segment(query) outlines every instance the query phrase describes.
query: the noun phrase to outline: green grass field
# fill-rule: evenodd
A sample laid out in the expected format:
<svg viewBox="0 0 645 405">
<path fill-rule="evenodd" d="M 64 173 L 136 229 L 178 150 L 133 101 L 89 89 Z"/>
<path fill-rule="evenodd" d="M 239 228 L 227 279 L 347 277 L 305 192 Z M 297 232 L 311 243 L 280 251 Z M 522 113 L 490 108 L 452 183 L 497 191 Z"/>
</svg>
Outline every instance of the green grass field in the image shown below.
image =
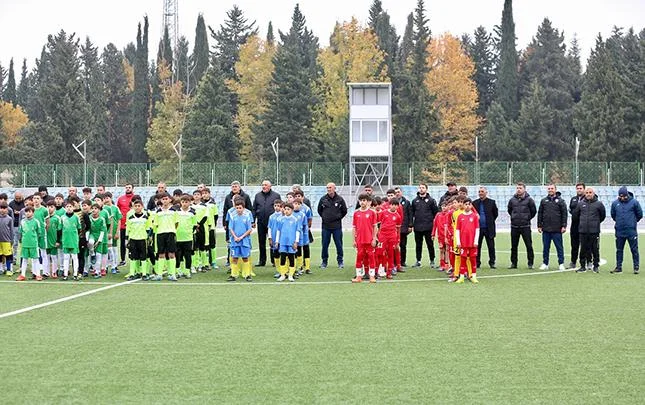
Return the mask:
<svg viewBox="0 0 645 405">
<path fill-rule="evenodd" d="M 2 403 L 18 403 L 374 403 L 640 403 L 645 396 L 645 315 L 645 275 L 632 275 L 631 257 L 626 249 L 625 275 L 608 274 L 614 266 L 613 236 L 603 235 L 600 255 L 608 261 L 599 274 L 508 270 L 509 234 L 499 234 L 497 240 L 498 270 L 481 269 L 478 284 L 450 285 L 443 274 L 424 266 L 397 276 L 394 282 L 351 284 L 353 251 L 346 247 L 346 268 L 319 270 L 319 237 L 312 247 L 314 273 L 292 283 L 275 283 L 272 268 L 257 268 L 254 282 L 225 283 L 225 270 L 199 274 L 191 280 L 123 283 L 123 276 L 109 276 L 100 282 L 11 282 L 4 275 L 0 284 L 0 314 L 101 288 L 116 286 L 71 300 L 0 319 L 0 369 L 3 374 Z M 540 239 L 535 232 L 536 268 L 542 260 Z M 412 262 L 414 247 L 410 238 L 408 263 Z M 520 254 L 520 266 L 526 266 L 525 255 Z M 552 270 L 557 261 L 552 248 Z"/>
</svg>

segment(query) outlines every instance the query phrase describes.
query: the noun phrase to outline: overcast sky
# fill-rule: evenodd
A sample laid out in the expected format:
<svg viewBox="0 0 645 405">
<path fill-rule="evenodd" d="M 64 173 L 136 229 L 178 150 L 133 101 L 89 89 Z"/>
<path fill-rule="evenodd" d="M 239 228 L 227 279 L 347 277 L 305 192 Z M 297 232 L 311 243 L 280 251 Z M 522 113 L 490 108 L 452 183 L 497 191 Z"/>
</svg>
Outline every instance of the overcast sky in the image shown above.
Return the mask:
<svg viewBox="0 0 645 405">
<path fill-rule="evenodd" d="M 81 0 L 0 0 L 0 25 L 2 32 L 0 47 L 0 62 L 6 69 L 13 56 L 18 81 L 23 57 L 27 58 L 28 68 L 32 68 L 49 34 L 54 34 L 62 29 L 69 33 L 74 33 L 83 40 L 88 36 L 101 49 L 111 41 L 120 49 L 136 39 L 137 23 L 148 14 L 150 25 L 150 58 L 155 57 L 161 32 L 163 0 L 117 0 L 103 1 Z M 639 32 L 645 25 L 645 0 L 516 0 L 513 5 L 518 49 L 526 47 L 543 19 L 548 16 L 556 28 L 564 31 L 567 45 L 575 32 L 581 46 L 584 64 L 599 32 L 607 37 L 614 25 L 633 28 Z M 226 11 L 236 3 L 251 21 L 256 20 L 261 33 L 265 35 L 268 22 L 272 21 L 275 29 L 288 30 L 295 0 L 215 0 L 177 0 L 179 4 L 179 32 L 189 39 L 191 50 L 194 41 L 196 20 L 199 13 L 203 14 L 207 25 L 217 29 L 224 19 Z M 429 24 L 434 36 L 449 31 L 458 36 L 465 32 L 472 33 L 479 24 L 490 30 L 501 21 L 503 0 L 428 0 L 426 6 Z M 366 23 L 371 0 L 301 0 L 300 5 L 310 27 L 319 38 L 321 45 L 326 46 L 335 21 L 347 21 L 353 16 Z M 399 34 L 403 33 L 407 15 L 416 7 L 416 0 L 382 0 L 384 7 L 390 14 Z"/>
</svg>

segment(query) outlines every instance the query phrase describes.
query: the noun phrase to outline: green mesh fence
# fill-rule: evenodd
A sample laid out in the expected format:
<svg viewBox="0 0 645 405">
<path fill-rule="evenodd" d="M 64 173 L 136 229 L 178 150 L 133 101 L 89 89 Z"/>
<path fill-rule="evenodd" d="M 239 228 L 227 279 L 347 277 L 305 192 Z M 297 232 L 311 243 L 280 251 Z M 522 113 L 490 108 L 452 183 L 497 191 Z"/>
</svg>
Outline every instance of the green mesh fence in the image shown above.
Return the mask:
<svg viewBox="0 0 645 405">
<path fill-rule="evenodd" d="M 219 162 L 213 164 L 213 168 L 212 185 L 230 185 L 234 181 L 238 181 L 242 182 L 244 177 L 245 167 L 245 163 L 223 163 Z"/>
<path fill-rule="evenodd" d="M 265 161 L 246 165 L 246 175 L 244 179 L 244 185 L 259 185 L 265 179 L 270 181 L 274 184 L 277 184 L 276 177 L 276 164 L 274 161 L 270 162 Z M 242 178 L 237 180 L 242 181 Z"/>
<path fill-rule="evenodd" d="M 584 183 L 588 185 L 607 185 L 607 171 L 608 167 L 606 163 L 602 162 L 578 162 L 578 182 Z"/>
<path fill-rule="evenodd" d="M 400 185 L 406 185 L 410 184 L 410 174 L 411 164 L 407 163 L 393 163 L 392 166 L 393 180 L 393 184 Z"/>
<path fill-rule="evenodd" d="M 117 166 L 118 177 L 116 182 L 118 186 L 123 186 L 127 183 L 131 183 L 136 187 L 148 186 L 149 182 L 148 164 L 142 163 L 119 163 Z"/>
<path fill-rule="evenodd" d="M 446 181 L 453 181 L 459 184 L 476 184 L 475 177 L 476 167 L 475 162 L 450 162 L 446 164 Z"/>
<path fill-rule="evenodd" d="M 54 184 L 55 170 L 55 165 L 51 164 L 34 164 L 30 165 L 25 165 L 25 187 L 37 187 L 41 185 L 45 185 L 49 186 Z"/>
<path fill-rule="evenodd" d="M 610 162 L 610 176 L 611 174 L 610 183 L 612 185 L 639 185 L 641 181 L 640 163 L 636 162 Z"/>
<path fill-rule="evenodd" d="M 557 185 L 572 185 L 576 183 L 575 178 L 575 162 L 545 162 L 545 183 L 553 183 Z"/>
<path fill-rule="evenodd" d="M 159 183 L 164 183 L 168 186 L 179 186 L 180 181 L 179 174 L 179 165 L 177 161 L 172 161 L 157 163 L 153 163 L 149 165 L 150 172 L 150 176 L 148 185 L 155 185 Z"/>
<path fill-rule="evenodd" d="M 422 182 L 430 185 L 435 184 L 441 184 L 445 183 L 444 172 L 444 168 L 442 164 L 434 162 L 412 162 L 413 184 L 418 184 Z"/>
<path fill-rule="evenodd" d="M 116 173 L 117 165 L 109 163 L 97 163 L 93 164 L 88 164 L 88 183 L 95 187 L 99 185 L 112 186 L 116 186 Z"/>
<path fill-rule="evenodd" d="M 475 176 L 475 184 L 480 184 L 503 185 L 508 184 L 509 180 L 509 162 L 479 162 L 476 167 Z"/>
<path fill-rule="evenodd" d="M 289 185 L 298 184 L 305 185 L 309 183 L 309 178 L 310 164 L 306 162 L 280 162 L 279 169 L 279 174 L 280 178 L 279 185 Z"/>
<path fill-rule="evenodd" d="M 332 182 L 338 185 L 347 184 L 348 174 L 343 163 L 316 163 L 311 164 L 312 169 L 311 178 L 311 185 L 324 185 L 330 182 Z"/>
<path fill-rule="evenodd" d="M 0 168 L 0 187 L 19 187 L 23 186 L 23 180 L 24 169 L 23 165 L 2 165 Z"/>
<path fill-rule="evenodd" d="M 542 163 L 538 162 L 512 162 L 511 164 L 512 184 L 515 184 L 519 182 L 522 182 L 526 184 L 542 184 Z"/>
<path fill-rule="evenodd" d="M 88 174 L 87 183 L 85 181 L 84 164 L 59 164 L 55 166 L 56 170 L 56 179 L 54 186 L 61 186 L 65 187 L 74 186 L 83 186 L 88 184 L 90 179 Z"/>
<path fill-rule="evenodd" d="M 182 166 L 183 172 L 182 181 L 182 185 L 187 185 L 191 186 L 201 184 L 201 183 L 205 184 L 210 185 L 212 181 L 212 164 L 208 163 L 184 163 Z"/>
</svg>

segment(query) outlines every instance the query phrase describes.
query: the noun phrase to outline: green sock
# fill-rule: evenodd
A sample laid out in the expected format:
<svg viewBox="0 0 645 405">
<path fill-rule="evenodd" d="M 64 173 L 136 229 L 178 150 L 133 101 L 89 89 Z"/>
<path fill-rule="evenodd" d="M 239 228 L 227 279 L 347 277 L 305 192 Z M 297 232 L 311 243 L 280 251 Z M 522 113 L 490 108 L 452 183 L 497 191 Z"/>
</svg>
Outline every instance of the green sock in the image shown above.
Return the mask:
<svg viewBox="0 0 645 405">
<path fill-rule="evenodd" d="M 216 248 L 212 248 L 211 251 L 212 263 L 210 264 L 215 264 L 216 262 Z"/>
<path fill-rule="evenodd" d="M 172 258 L 167 260 L 167 264 L 168 274 L 172 276 L 175 276 L 176 274 L 176 259 L 174 258 Z"/>
<path fill-rule="evenodd" d="M 163 274 L 163 270 L 165 266 L 165 259 L 160 258 L 156 260 L 155 267 L 155 272 L 157 275 L 161 275 Z"/>
<path fill-rule="evenodd" d="M 141 263 L 137 260 L 134 260 L 130 261 L 130 269 L 129 276 L 133 276 L 138 273 L 139 267 L 139 263 Z"/>
<path fill-rule="evenodd" d="M 208 251 L 203 251 L 201 252 L 202 256 L 202 260 L 203 266 L 208 267 L 209 265 L 209 258 Z"/>
<path fill-rule="evenodd" d="M 140 261 L 140 266 L 142 275 L 144 275 L 144 276 L 148 274 L 148 262 L 146 261 Z"/>
<path fill-rule="evenodd" d="M 192 263 L 193 267 L 197 268 L 200 266 L 200 262 L 199 261 L 200 256 L 198 251 L 194 251 L 192 257 Z"/>
</svg>

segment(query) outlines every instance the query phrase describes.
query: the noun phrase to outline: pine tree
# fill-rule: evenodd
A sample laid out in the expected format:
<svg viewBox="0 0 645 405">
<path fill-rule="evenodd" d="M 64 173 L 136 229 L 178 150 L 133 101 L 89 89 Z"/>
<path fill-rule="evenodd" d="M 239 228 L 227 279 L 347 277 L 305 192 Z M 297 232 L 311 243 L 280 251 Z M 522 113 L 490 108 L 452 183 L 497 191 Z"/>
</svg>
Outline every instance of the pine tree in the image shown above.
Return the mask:
<svg viewBox="0 0 645 405">
<path fill-rule="evenodd" d="M 7 76 L 7 72 L 5 68 L 0 63 L 0 100 L 3 100 L 4 95 L 5 81 L 5 80 Z"/>
<path fill-rule="evenodd" d="M 505 112 L 506 119 L 509 121 L 516 119 L 519 111 L 518 85 L 519 81 L 518 74 L 518 55 L 516 49 L 515 27 L 512 10 L 512 0 L 505 0 L 502 16 L 501 31 L 501 37 L 499 45 L 499 62 L 496 73 L 496 77 L 495 100 L 499 102 Z"/>
<path fill-rule="evenodd" d="M 480 117 L 485 117 L 493 98 L 495 82 L 494 65 L 494 57 L 492 47 L 492 40 L 490 35 L 483 26 L 478 26 L 474 33 L 473 40 L 468 42 L 467 49 L 468 53 L 473 60 L 475 65 L 475 71 L 473 78 L 477 86 L 477 90 L 479 103 L 477 112 Z"/>
<path fill-rule="evenodd" d="M 574 79 L 572 86 L 573 90 L 572 94 L 574 103 L 578 103 L 581 99 L 582 85 L 583 81 L 580 50 L 578 41 L 576 36 L 574 34 L 567 56 L 568 61 L 569 61 Z"/>
<path fill-rule="evenodd" d="M 573 155 L 573 147 L 575 138 L 573 132 L 573 120 L 574 88 L 576 77 L 572 69 L 571 61 L 567 57 L 563 34 L 553 27 L 549 19 L 545 18 L 539 27 L 537 33 L 523 54 L 520 72 L 520 92 L 522 101 L 535 91 L 533 82 L 537 82 L 540 89 L 544 94 L 544 108 L 549 109 L 552 117 L 546 130 L 550 135 L 550 145 L 544 157 L 534 156 L 540 159 L 565 159 Z M 527 147 L 531 145 L 530 140 L 526 139 Z M 539 149 L 529 148 L 534 151 Z"/>
<path fill-rule="evenodd" d="M 283 160 L 300 161 L 314 160 L 318 155 L 319 146 L 312 133 L 312 107 L 316 102 L 312 89 L 318 70 L 315 56 L 318 48 L 317 40 L 307 28 L 305 18 L 301 13 L 297 4 L 292 17 L 292 26 L 287 34 L 280 32 L 281 44 L 278 48 L 273 61 L 274 69 L 269 90 L 267 111 L 259 117 L 261 124 L 255 127 L 253 132 L 259 143 L 257 147 L 261 150 L 265 159 L 272 159 L 273 155 L 270 144 L 276 136 L 280 136 L 280 152 Z"/>
<path fill-rule="evenodd" d="M 175 71 L 174 76 L 176 80 L 182 82 L 182 90 L 185 94 L 188 91 L 186 86 L 188 82 L 189 66 L 188 54 L 189 50 L 189 44 L 187 40 L 183 35 L 177 40 L 177 46 L 176 53 L 177 59 L 175 63 Z"/>
<path fill-rule="evenodd" d="M 249 36 L 257 34 L 257 29 L 254 21 L 250 23 L 244 16 L 243 11 L 235 4 L 232 9 L 227 12 L 227 18 L 222 26 L 220 24 L 220 29 L 216 32 L 209 26 L 212 38 L 216 41 L 213 47 L 213 53 L 226 79 L 236 79 L 234 66 L 239 59 L 239 52 L 240 48 L 246 41 Z"/>
<path fill-rule="evenodd" d="M 524 152 L 523 146 L 516 135 L 515 123 L 507 121 L 503 107 L 498 102 L 493 101 L 487 113 L 487 120 L 485 129 L 481 140 L 480 153 L 481 159 L 485 161 L 518 161 Z"/>
<path fill-rule="evenodd" d="M 107 131 L 106 108 L 106 103 L 104 91 L 104 78 L 99 59 L 97 47 L 94 47 L 88 36 L 86 42 L 81 48 L 82 74 L 83 87 L 84 87 L 86 100 L 90 108 L 90 119 L 88 123 L 87 143 L 88 147 L 88 159 L 99 161 L 103 159 L 110 145 L 105 136 Z"/>
<path fill-rule="evenodd" d="M 132 161 L 132 121 L 129 113 L 132 108 L 132 95 L 129 86 L 127 69 L 131 68 L 123 53 L 118 50 L 114 44 L 110 43 L 105 47 L 101 56 L 104 82 L 106 114 L 106 131 L 105 136 L 108 146 L 101 161 L 119 163 Z"/>
<path fill-rule="evenodd" d="M 395 72 L 395 59 L 397 54 L 399 37 L 396 32 L 396 28 L 390 23 L 390 15 L 383 9 L 381 0 L 374 0 L 370 8 L 368 24 L 370 29 L 374 32 L 378 40 L 378 45 L 380 49 L 384 54 L 384 61 L 381 67 L 381 71 L 384 71 L 387 66 L 387 74 L 393 79 Z"/>
<path fill-rule="evenodd" d="M 183 151 L 187 160 L 195 162 L 228 162 L 239 161 L 239 153 L 240 143 L 237 134 L 237 129 L 233 119 L 230 89 L 226 86 L 224 75 L 216 63 L 209 68 L 199 85 L 192 108 L 188 114 L 186 124 L 183 131 Z"/>
<path fill-rule="evenodd" d="M 23 62 L 21 73 L 21 78 L 17 90 L 16 100 L 18 105 L 22 106 L 24 108 L 28 105 L 31 94 L 31 89 L 28 72 L 26 58 L 22 60 Z"/>
<path fill-rule="evenodd" d="M 550 161 L 557 160 L 561 157 L 559 151 L 561 149 L 567 149 L 569 145 L 565 144 L 565 140 L 554 137 L 551 132 L 557 113 L 548 104 L 547 95 L 545 90 L 539 83 L 536 78 L 531 82 L 529 93 L 523 98 L 521 107 L 516 126 L 513 131 L 515 134 L 514 138 L 520 142 L 521 146 L 518 150 L 519 159 L 529 161 Z"/>
<path fill-rule="evenodd" d="M 134 67 L 134 90 L 132 106 L 132 158 L 133 162 L 147 162 L 147 156 L 145 149 L 145 145 L 148 137 L 148 129 L 150 117 L 150 101 L 151 97 L 149 88 L 148 51 L 148 19 L 144 16 L 144 22 L 143 33 L 141 28 L 141 24 L 138 25 L 136 56 Z"/>
<path fill-rule="evenodd" d="M 195 39 L 193 52 L 191 56 L 191 67 L 192 73 L 188 85 L 188 94 L 193 94 L 203 76 L 208 68 L 210 61 L 208 38 L 205 22 L 202 14 L 199 14 L 197 21 Z"/>
<path fill-rule="evenodd" d="M 267 46 L 273 47 L 275 43 L 275 39 L 273 27 L 271 20 L 268 24 L 266 40 Z"/>
<path fill-rule="evenodd" d="M 397 56 L 398 67 L 397 71 L 401 71 L 405 70 L 409 62 L 410 57 L 414 43 L 413 44 L 414 21 L 414 17 L 413 13 L 410 13 L 407 18 L 407 21 L 402 40 Z"/>
<path fill-rule="evenodd" d="M 4 91 L 3 99 L 8 102 L 12 103 L 15 108 L 17 100 L 16 89 L 16 85 L 14 69 L 14 65 L 13 58 L 11 58 L 8 71 L 7 80 Z"/>
<path fill-rule="evenodd" d="M 156 62 L 158 67 L 163 60 L 167 66 L 172 72 L 173 66 L 173 55 L 172 44 L 169 35 L 169 31 L 168 26 L 164 26 L 164 30 L 163 35 L 159 43 L 159 45 Z"/>
</svg>

